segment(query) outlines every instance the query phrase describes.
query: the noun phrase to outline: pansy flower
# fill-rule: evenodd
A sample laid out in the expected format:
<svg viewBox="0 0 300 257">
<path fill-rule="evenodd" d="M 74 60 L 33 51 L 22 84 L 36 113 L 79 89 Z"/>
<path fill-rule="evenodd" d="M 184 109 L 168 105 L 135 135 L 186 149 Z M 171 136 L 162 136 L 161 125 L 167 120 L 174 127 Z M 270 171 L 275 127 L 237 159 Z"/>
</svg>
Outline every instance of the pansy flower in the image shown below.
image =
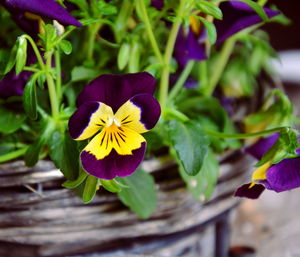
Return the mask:
<svg viewBox="0 0 300 257">
<path fill-rule="evenodd" d="M 20 74 L 16 75 L 15 71 L 11 71 L 7 74 L 6 74 L 2 80 L 0 80 L 0 98 L 4 98 L 5 99 L 12 96 L 20 96 L 23 94 L 23 90 L 28 80 L 32 73 L 33 72 L 25 71 L 21 72 Z"/>
<path fill-rule="evenodd" d="M 300 150 L 299 148 L 296 152 L 299 156 L 299 157 L 289 159 L 285 159 L 276 164 L 271 164 L 271 162 L 267 162 L 255 170 L 252 175 L 252 182 L 239 187 L 235 193 L 235 196 L 251 198 L 252 199 L 257 199 L 265 189 L 272 190 L 277 192 L 281 192 L 289 190 L 300 187 Z M 276 141 L 279 135 L 275 134 L 267 138 L 262 139 L 247 149 L 247 151 L 257 159 L 261 159 L 262 157 Z"/>
<path fill-rule="evenodd" d="M 88 173 L 96 177 L 104 179 L 112 179 L 117 176 L 122 177 L 132 174 L 137 168 L 143 159 L 146 147 L 146 142 L 144 138 L 141 134 L 153 128 L 159 119 L 161 111 L 159 103 L 153 96 L 155 89 L 155 79 L 149 74 L 145 72 L 121 75 L 109 74 L 102 75 L 88 84 L 79 95 L 77 101 L 78 108 L 69 121 L 69 132 L 72 138 L 76 140 L 84 140 L 93 137 L 82 151 L 80 155 L 82 166 Z"/>
<path fill-rule="evenodd" d="M 207 38 L 207 34 L 205 29 L 201 22 L 194 17 L 190 17 L 190 25 L 188 29 L 181 27 L 178 34 L 175 45 L 174 54 L 175 59 L 176 59 L 181 67 L 185 66 L 189 60 L 196 60 L 201 61 L 207 59 L 207 56 L 205 48 L 205 43 Z"/>
<path fill-rule="evenodd" d="M 72 15 L 54 0 L 4 0 L 0 3 L 11 13 L 13 19 L 19 26 L 23 30 L 27 33 L 31 35 L 35 35 L 42 31 L 43 19 L 48 19 L 55 20 L 60 23 L 64 25 L 71 25 L 79 27 L 82 26 L 80 22 L 75 19 Z"/>
<path fill-rule="evenodd" d="M 231 36 L 240 31 L 251 26 L 262 22 L 262 20 L 256 12 L 247 4 L 239 1 L 227 1 L 221 3 L 219 6 L 223 14 L 223 19 L 221 20 L 214 19 L 213 22 L 216 28 L 217 34 L 217 38 L 216 43 L 219 44 Z M 178 35 L 176 42 L 174 54 L 175 57 L 181 66 L 183 66 L 191 59 L 200 61 L 207 58 L 206 53 L 205 40 L 206 42 L 206 31 L 202 23 L 193 17 L 190 20 L 190 25 L 188 29 L 182 28 Z M 279 14 L 280 13 L 267 8 L 263 8 L 269 18 Z"/>
</svg>

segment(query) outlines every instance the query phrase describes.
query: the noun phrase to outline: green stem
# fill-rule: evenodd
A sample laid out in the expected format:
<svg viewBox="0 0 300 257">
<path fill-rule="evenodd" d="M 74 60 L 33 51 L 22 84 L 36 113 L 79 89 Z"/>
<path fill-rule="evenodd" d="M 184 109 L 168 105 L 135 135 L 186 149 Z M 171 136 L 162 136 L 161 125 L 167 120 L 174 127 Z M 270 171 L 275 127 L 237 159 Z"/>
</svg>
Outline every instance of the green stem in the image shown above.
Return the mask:
<svg viewBox="0 0 300 257">
<path fill-rule="evenodd" d="M 92 61 L 93 61 L 94 46 L 96 37 L 99 30 L 102 25 L 102 22 L 98 22 L 96 23 L 92 25 L 94 26 L 90 26 L 88 31 L 89 35 L 88 41 L 87 46 L 88 44 L 87 55 L 87 60 Z"/>
<path fill-rule="evenodd" d="M 169 80 L 170 67 L 170 63 L 174 48 L 177 35 L 180 28 L 182 21 L 183 11 L 184 13 L 185 0 L 181 0 L 180 3 L 176 19 L 176 21 L 174 22 L 170 32 L 166 47 L 166 50 L 164 56 L 164 66 L 162 71 L 161 80 L 159 91 L 159 101 L 161 105 L 162 109 L 165 108 L 166 103 L 168 94 Z"/>
<path fill-rule="evenodd" d="M 189 120 L 189 118 L 183 113 L 179 111 L 174 108 L 165 108 L 163 113 L 163 117 L 167 119 L 167 120 L 171 120 L 175 119 L 181 121 L 181 122 L 185 122 Z"/>
<path fill-rule="evenodd" d="M 168 100 L 170 101 L 172 100 L 177 96 L 183 85 L 187 79 L 193 68 L 195 63 L 196 62 L 192 60 L 188 62 L 176 83 L 172 89 L 169 95 Z"/>
<path fill-rule="evenodd" d="M 39 69 L 32 67 L 25 66 L 23 69 L 23 70 L 27 71 L 36 72 L 34 73 L 40 72 L 40 69 Z"/>
<path fill-rule="evenodd" d="M 51 108 L 53 118 L 55 119 L 58 116 L 59 112 L 59 104 L 56 92 L 55 84 L 53 78 L 51 74 L 51 71 L 52 53 L 48 52 L 45 54 L 46 58 L 46 68 L 47 70 L 46 75 L 47 73 L 46 77 L 48 88 L 49 95 Z"/>
<path fill-rule="evenodd" d="M 206 87 L 207 89 L 208 83 L 208 76 L 207 63 L 206 61 L 202 61 L 198 63 L 199 73 L 199 82 L 198 87 L 200 92 L 202 92 L 203 89 L 204 91 Z"/>
<path fill-rule="evenodd" d="M 123 2 L 117 18 L 115 22 L 114 31 L 114 33 L 117 43 L 119 43 L 121 42 L 125 32 L 126 32 L 125 29 L 127 25 L 128 18 L 130 17 L 133 10 L 133 6 L 132 2 L 127 0 L 123 0 Z"/>
<path fill-rule="evenodd" d="M 226 133 L 215 131 L 209 129 L 205 129 L 206 133 L 211 136 L 215 137 L 233 139 L 245 139 L 245 138 L 261 136 L 269 134 L 283 131 L 289 129 L 289 127 L 278 127 L 272 129 L 260 131 L 252 133 L 233 133 L 235 134 Z"/>
<path fill-rule="evenodd" d="M 211 79 L 209 83 L 204 91 L 204 95 L 209 96 L 213 93 L 217 85 L 218 84 L 225 67 L 233 50 L 234 46 L 236 42 L 236 38 L 234 37 L 230 37 L 224 44 L 219 57 L 216 64 L 214 67 Z"/>
<path fill-rule="evenodd" d="M 145 6 L 144 0 L 136 0 L 137 7 L 140 11 L 143 18 L 143 21 L 146 27 L 146 29 L 151 45 L 156 56 L 159 60 L 162 64 L 163 62 L 163 58 L 158 46 L 157 42 L 154 35 L 152 28 L 147 11 L 146 7 Z"/>
<path fill-rule="evenodd" d="M 261 6 L 263 6 L 269 1 L 267 0 L 258 0 L 258 4 Z"/>
<path fill-rule="evenodd" d="M 120 46 L 119 44 L 113 43 L 101 37 L 96 38 L 98 39 L 98 42 L 106 46 L 113 48 L 119 48 Z"/>
<path fill-rule="evenodd" d="M 59 103 L 62 97 L 61 90 L 61 83 L 62 85 L 61 78 L 61 64 L 60 55 L 60 51 L 61 50 L 57 49 L 55 51 L 55 57 L 56 73 L 56 91 Z"/>
<path fill-rule="evenodd" d="M 26 152 L 28 148 L 27 146 L 23 148 L 17 150 L 0 156 L 0 163 L 12 160 L 24 155 Z"/>
<path fill-rule="evenodd" d="M 24 36 L 30 43 L 37 58 L 39 65 L 41 69 L 44 69 L 45 65 L 41 55 L 37 47 L 37 46 L 32 38 L 28 35 L 24 35 Z"/>
<path fill-rule="evenodd" d="M 64 33 L 56 40 L 54 45 L 56 45 L 61 41 L 67 37 L 72 31 L 76 29 L 76 27 L 73 27 Z"/>
</svg>

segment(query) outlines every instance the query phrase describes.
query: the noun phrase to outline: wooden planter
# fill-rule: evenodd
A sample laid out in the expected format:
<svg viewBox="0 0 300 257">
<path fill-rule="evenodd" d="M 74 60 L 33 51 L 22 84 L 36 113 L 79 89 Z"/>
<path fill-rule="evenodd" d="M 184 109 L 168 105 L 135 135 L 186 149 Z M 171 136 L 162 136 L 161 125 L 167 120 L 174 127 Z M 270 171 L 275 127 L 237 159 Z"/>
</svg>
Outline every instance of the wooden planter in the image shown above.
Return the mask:
<svg viewBox="0 0 300 257">
<path fill-rule="evenodd" d="M 120 203 L 116 196 L 103 190 L 98 192 L 93 202 L 87 205 L 83 204 L 73 191 L 60 187 L 63 180 L 61 173 L 48 161 L 41 161 L 33 168 L 27 168 L 22 161 L 18 161 L 0 165 L 0 189 L 1 193 L 0 202 L 0 256 L 24 257 L 43 256 L 68 256 L 73 255 L 88 256 L 92 253 L 98 253 L 97 256 L 134 256 L 134 254 L 148 254 L 154 256 L 185 256 L 189 254 L 193 256 L 202 256 L 209 251 L 213 254 L 216 247 L 215 256 L 221 257 L 227 255 L 228 239 L 228 232 L 227 215 L 240 201 L 232 196 L 235 189 L 242 183 L 250 179 L 247 171 L 253 163 L 251 158 L 237 150 L 221 160 L 221 174 L 213 196 L 209 201 L 204 203 L 196 202 L 185 188 L 184 183 L 179 179 L 176 164 L 168 163 L 159 168 L 154 168 L 152 173 L 159 187 L 158 202 L 157 209 L 150 219 L 144 220 L 138 219 L 133 213 Z"/>
</svg>

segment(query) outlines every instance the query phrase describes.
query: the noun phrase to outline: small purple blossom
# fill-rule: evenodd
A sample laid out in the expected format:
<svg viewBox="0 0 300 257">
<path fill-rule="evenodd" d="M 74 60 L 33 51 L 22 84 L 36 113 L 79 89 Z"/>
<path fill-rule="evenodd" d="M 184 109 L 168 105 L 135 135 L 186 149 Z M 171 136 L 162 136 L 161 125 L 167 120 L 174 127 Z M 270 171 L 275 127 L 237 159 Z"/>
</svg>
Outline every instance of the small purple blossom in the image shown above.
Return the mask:
<svg viewBox="0 0 300 257">
<path fill-rule="evenodd" d="M 162 0 L 151 0 L 151 6 L 157 9 L 157 10 L 161 10 L 162 9 L 164 5 L 164 1 Z"/>
<path fill-rule="evenodd" d="M 3 0 L 2 5 L 10 12 L 13 19 L 19 26 L 23 30 L 27 33 L 31 35 L 35 35 L 40 32 L 41 19 L 48 19 L 55 20 L 64 25 L 71 25 L 81 27 L 81 23 L 78 21 L 66 10 L 56 2 L 53 0 L 42 0 L 44 1 L 36 0 Z"/>
<path fill-rule="evenodd" d="M 285 159 L 276 164 L 266 163 L 260 167 L 253 173 L 253 177 L 254 181 L 251 183 L 245 184 L 239 187 L 235 193 L 235 196 L 244 197 L 254 199 L 258 198 L 265 189 L 271 190 L 277 192 L 281 192 L 293 189 L 300 187 L 300 154 L 299 157 L 289 159 Z M 247 149 L 245 150 L 256 158 L 259 159 L 272 147 L 280 135 L 277 133 L 267 138 L 262 139 Z M 297 154 L 299 154 L 299 149 L 296 150 Z"/>
<path fill-rule="evenodd" d="M 214 19 L 214 23 L 217 33 L 217 38 L 216 43 L 219 44 L 231 36 L 244 29 L 263 21 L 256 12 L 249 6 L 245 3 L 238 1 L 227 1 L 221 3 L 219 6 L 223 14 L 223 19 L 221 20 Z M 207 37 L 206 30 L 201 22 L 192 17 L 190 27 L 186 29 L 185 28 L 181 28 L 176 41 L 174 55 L 180 65 L 185 66 L 189 59 L 200 61 L 207 59 L 205 42 Z M 264 9 L 267 15 L 270 18 L 279 14 L 280 13 L 264 7 Z"/>
<path fill-rule="evenodd" d="M 16 76 L 15 71 L 11 71 L 7 74 L 6 74 L 2 80 L 0 80 L 0 98 L 4 98 L 5 99 L 12 96 L 20 96 L 23 94 L 23 90 L 28 80 L 32 73 L 28 71 L 24 71 L 17 75 Z"/>
<path fill-rule="evenodd" d="M 32 73 L 31 71 L 23 71 L 19 74 L 17 76 L 14 70 L 12 70 L 4 76 L 0 82 L 0 98 L 6 99 L 7 98 L 13 96 L 19 96 L 23 95 L 23 91 L 26 84 Z M 30 46 L 27 50 L 27 56 L 26 65 L 30 65 L 36 62 L 36 58 L 32 48 Z"/>
<path fill-rule="evenodd" d="M 122 177 L 130 175 L 137 169 L 143 159 L 146 147 L 146 142 L 144 138 L 141 134 L 153 128 L 159 119 L 161 110 L 159 104 L 156 99 L 152 96 L 155 90 L 155 79 L 149 74 L 145 72 L 121 75 L 110 74 L 102 75 L 88 84 L 79 95 L 77 99 L 77 104 L 78 108 L 69 121 L 69 132 L 72 138 L 76 140 L 83 140 L 93 137 L 81 153 L 80 157 L 83 168 L 90 174 L 96 177 L 104 179 L 112 179 L 117 176 Z"/>
</svg>

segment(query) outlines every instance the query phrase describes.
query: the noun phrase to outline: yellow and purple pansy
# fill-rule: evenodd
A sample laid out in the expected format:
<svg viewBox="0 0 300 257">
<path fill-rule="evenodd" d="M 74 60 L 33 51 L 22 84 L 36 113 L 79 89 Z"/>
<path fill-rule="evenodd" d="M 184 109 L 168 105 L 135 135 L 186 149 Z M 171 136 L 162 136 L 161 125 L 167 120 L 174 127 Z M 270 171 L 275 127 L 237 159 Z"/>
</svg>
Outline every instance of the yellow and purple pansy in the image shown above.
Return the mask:
<svg viewBox="0 0 300 257">
<path fill-rule="evenodd" d="M 122 177 L 130 175 L 137 169 L 144 157 L 146 146 L 146 140 L 141 134 L 153 128 L 159 119 L 161 111 L 159 103 L 153 96 L 156 82 L 153 76 L 145 72 L 120 75 L 114 74 L 108 74 L 102 75 L 95 79 L 87 85 L 79 95 L 77 99 L 77 104 L 78 108 L 69 121 L 69 132 L 72 138 L 76 140 L 84 140 L 93 137 L 82 151 L 80 155 L 82 166 L 88 173 L 96 177 L 104 179 L 112 179 L 117 176 Z"/>
<path fill-rule="evenodd" d="M 252 199 L 257 199 L 265 189 L 271 190 L 277 192 L 281 192 L 293 189 L 300 187 L 300 148 L 295 151 L 299 156 L 299 157 L 289 159 L 285 159 L 276 164 L 271 164 L 270 161 L 259 167 L 253 172 L 252 177 L 252 182 L 243 185 L 236 190 L 235 195 L 241 197 L 246 197 Z M 280 134 L 273 134 L 272 136 L 260 140 L 247 149 L 247 152 L 256 158 L 260 159 L 276 141 Z"/>
<path fill-rule="evenodd" d="M 42 30 L 43 19 L 55 20 L 64 25 L 71 25 L 81 27 L 81 23 L 74 18 L 71 14 L 54 0 L 2 0 L 0 2 L 10 13 L 13 19 L 19 26 L 22 30 L 31 35 L 34 36 Z"/>
<path fill-rule="evenodd" d="M 260 17 L 250 6 L 243 2 L 237 1 L 227 1 L 221 3 L 219 6 L 223 14 L 223 19 L 221 20 L 214 19 L 213 22 L 216 28 L 217 35 L 216 44 L 219 44 L 231 36 L 242 30 L 263 21 Z M 206 43 L 207 35 L 206 30 L 202 23 L 197 19 L 191 16 L 190 21 L 190 25 L 188 29 L 181 28 L 176 40 L 174 55 L 180 66 L 185 66 L 190 59 L 201 61 L 207 59 L 206 50 Z M 264 8 L 264 10 L 269 18 L 270 18 L 279 14 L 279 12 L 272 10 L 268 8 Z"/>
</svg>

